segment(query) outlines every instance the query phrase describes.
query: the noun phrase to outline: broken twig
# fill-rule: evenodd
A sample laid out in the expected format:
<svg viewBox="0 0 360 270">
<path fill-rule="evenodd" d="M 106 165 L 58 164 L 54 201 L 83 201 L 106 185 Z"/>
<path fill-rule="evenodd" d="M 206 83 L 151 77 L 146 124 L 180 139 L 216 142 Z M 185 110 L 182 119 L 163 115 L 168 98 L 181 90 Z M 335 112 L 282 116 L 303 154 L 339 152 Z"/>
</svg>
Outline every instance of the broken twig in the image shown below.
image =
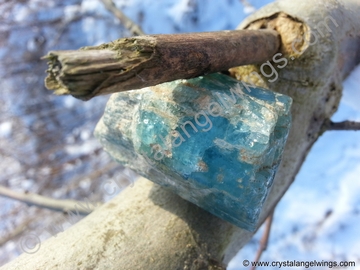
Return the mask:
<svg viewBox="0 0 360 270">
<path fill-rule="evenodd" d="M 0 186 L 0 196 L 2 196 L 17 200 L 25 203 L 29 205 L 35 205 L 40 207 L 63 212 L 69 212 L 69 211 L 78 213 L 82 215 L 86 215 L 92 212 L 95 208 L 92 203 L 86 203 L 78 201 L 72 200 L 59 200 L 46 197 L 37 194 L 31 193 L 23 193 L 17 192 L 3 186 Z M 82 205 L 85 203 L 86 207 Z"/>
<path fill-rule="evenodd" d="M 16 237 L 25 231 L 30 223 L 36 219 L 34 218 L 29 218 L 27 219 L 13 230 L 5 235 L 4 238 L 0 239 L 0 247 L 5 244 L 9 241 Z"/>
<path fill-rule="evenodd" d="M 268 217 L 265 222 L 265 230 L 263 235 L 260 241 L 260 245 L 257 253 L 254 262 L 258 263 L 260 259 L 262 254 L 267 248 L 268 242 L 270 235 L 271 228 L 274 212 L 274 210 Z M 252 270 L 256 270 L 256 266 L 252 266 Z"/>
<path fill-rule="evenodd" d="M 48 89 L 55 90 L 55 94 L 70 94 L 79 99 L 88 100 L 95 96 L 142 88 L 178 79 L 185 79 L 199 76 L 205 74 L 223 71 L 235 66 L 262 63 L 271 58 L 278 50 L 280 41 L 278 33 L 273 30 L 235 30 L 229 31 L 168 35 L 154 35 L 120 39 L 107 44 L 93 47 L 86 47 L 79 50 L 50 52 L 43 58 L 48 60 L 49 69 L 45 84 Z"/>
<path fill-rule="evenodd" d="M 360 122 L 350 121 L 337 122 L 333 122 L 330 120 L 326 121 L 325 120 L 324 127 L 323 125 L 325 131 L 359 131 L 360 129 Z"/>
<path fill-rule="evenodd" d="M 136 36 L 139 35 L 143 35 L 145 34 L 139 26 L 129 18 L 120 10 L 116 7 L 115 3 L 111 0 L 102 0 L 103 3 L 106 8 L 107 9 L 114 14 L 115 17 L 119 19 L 119 20 L 123 25 L 131 34 Z"/>
</svg>

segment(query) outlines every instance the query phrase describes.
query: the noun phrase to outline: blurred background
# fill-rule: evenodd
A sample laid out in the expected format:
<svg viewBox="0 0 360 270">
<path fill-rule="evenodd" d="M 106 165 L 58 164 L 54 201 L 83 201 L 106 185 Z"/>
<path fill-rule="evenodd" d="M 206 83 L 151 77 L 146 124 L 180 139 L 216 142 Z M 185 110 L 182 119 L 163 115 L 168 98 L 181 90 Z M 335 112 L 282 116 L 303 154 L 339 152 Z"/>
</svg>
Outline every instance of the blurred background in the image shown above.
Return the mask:
<svg viewBox="0 0 360 270">
<path fill-rule="evenodd" d="M 80 101 L 70 96 L 56 96 L 44 88 L 46 62 L 39 59 L 51 50 L 66 50 L 108 42 L 131 34 L 115 16 L 105 8 L 101 0 L 0 0 L 0 185 L 14 191 L 35 193 L 56 199 L 69 199 L 102 203 L 109 200 L 136 179 L 136 174 L 116 163 L 104 152 L 93 135 L 93 131 L 104 110 L 108 96 L 98 97 L 86 102 Z M 313 148 L 293 185 L 276 208 L 269 244 L 262 257 L 263 261 L 305 260 L 355 261 L 360 266 L 360 136 L 360 132 L 332 131 L 322 136 Z M 141 27 L 146 34 L 158 34 L 226 30 L 234 29 L 247 15 L 271 1 L 267 0 L 222 0 L 218 1 L 200 0 L 114 0 L 115 6 Z M 41 247 L 40 243 L 72 225 L 83 217 L 78 214 L 73 222 L 69 222 L 68 214 L 26 204 L 0 195 L 0 267 L 23 252 L 34 253 Z M 344 83 L 344 94 L 339 111 L 333 116 L 333 121 L 353 120 L 360 121 L 360 68 L 358 67 Z M 254 260 L 263 231 L 263 227 L 231 262 L 228 269 L 243 269 L 242 260 Z M 104 182 L 111 191 L 104 190 Z"/>
</svg>

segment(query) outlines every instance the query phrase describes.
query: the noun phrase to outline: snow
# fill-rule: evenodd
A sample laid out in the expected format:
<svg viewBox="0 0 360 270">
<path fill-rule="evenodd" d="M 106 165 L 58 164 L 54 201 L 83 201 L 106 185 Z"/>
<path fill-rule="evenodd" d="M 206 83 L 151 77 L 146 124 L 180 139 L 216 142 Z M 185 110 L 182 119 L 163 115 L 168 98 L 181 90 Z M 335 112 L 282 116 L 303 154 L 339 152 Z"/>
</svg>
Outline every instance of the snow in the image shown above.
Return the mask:
<svg viewBox="0 0 360 270">
<path fill-rule="evenodd" d="M 81 5 L 81 12 L 85 14 L 85 13 L 89 13 L 95 15 L 108 15 L 108 12 L 104 6 L 100 1 L 96 0 L 89 0 L 87 1 L 83 1 Z"/>
<path fill-rule="evenodd" d="M 12 132 L 12 123 L 9 121 L 7 121 L 0 124 L 0 137 L 5 138 L 11 137 L 10 136 Z"/>
<path fill-rule="evenodd" d="M 76 99 L 75 99 L 71 96 L 65 96 L 64 99 L 64 106 L 69 109 L 73 108 L 76 104 Z"/>
<path fill-rule="evenodd" d="M 76 5 L 69 5 L 64 7 L 64 19 L 66 22 L 70 22 L 72 19 L 76 18 L 76 16 L 80 15 L 82 11 L 81 7 L 80 7 Z"/>
<path fill-rule="evenodd" d="M 193 11 L 193 9 L 187 0 L 181 0 L 176 3 L 170 8 L 168 10 L 168 14 L 173 18 L 174 22 L 180 25 L 182 22 L 184 14 L 189 13 Z"/>
<path fill-rule="evenodd" d="M 14 13 L 12 14 L 15 14 L 14 19 L 14 21 L 19 21 L 17 22 L 25 21 L 29 15 L 29 9 L 25 6 L 27 5 L 20 4 L 16 4 L 14 8 Z"/>
<path fill-rule="evenodd" d="M 80 145 L 81 144 L 77 144 L 69 145 L 65 146 L 65 150 L 69 155 L 74 156 L 78 156 L 90 154 L 96 149 L 98 148 L 98 146 L 95 142 L 93 138 L 92 140 L 94 141 L 89 140 L 86 142 Z M 82 131 L 80 136 L 83 134 Z"/>
<path fill-rule="evenodd" d="M 38 161 L 37 152 L 45 144 L 30 137 L 30 130 L 37 130 L 47 115 L 36 116 L 28 110 L 31 104 L 37 114 L 42 101 L 34 98 L 29 93 L 40 91 L 37 86 L 31 87 L 35 82 L 31 76 L 23 77 L 15 75 L 21 70 L 33 71 L 32 65 L 24 66 L 18 65 L 27 53 L 40 54 L 33 56 L 37 59 L 48 50 L 63 49 L 76 49 L 81 46 L 101 44 L 129 34 L 113 16 L 104 7 L 99 0 L 74 0 L 60 1 L 30 0 L 25 4 L 15 3 L 11 11 L 5 8 L 11 4 L 0 4 L 0 12 L 4 19 L 16 24 L 12 30 L 7 23 L 1 25 L 1 30 L 7 33 L 7 47 L 0 46 L 0 70 L 2 95 L 0 99 L 0 144 L 17 149 L 18 153 L 11 156 L 0 156 L 1 184 L 5 183 L 16 190 L 33 189 L 40 189 L 46 181 L 63 183 L 61 178 L 49 179 L 50 170 L 47 165 L 38 171 L 30 166 Z M 316 142 L 295 181 L 276 208 L 268 249 L 263 254 L 262 261 L 289 260 L 354 260 L 360 266 L 360 217 L 360 132 L 327 132 Z M 254 0 L 243 1 L 235 0 L 212 1 L 206 0 L 115 0 L 116 5 L 120 8 L 148 34 L 211 31 L 234 29 L 244 19 L 247 14 L 272 1 Z M 69 174 L 85 164 L 76 159 L 74 163 L 66 163 L 66 159 L 76 158 L 80 155 L 88 155 L 97 149 L 99 145 L 92 136 L 92 131 L 105 106 L 106 97 L 83 103 L 71 97 L 57 97 L 50 95 L 45 98 L 51 100 L 53 110 L 66 109 L 61 118 L 50 118 L 52 122 L 46 127 L 48 132 L 56 132 L 58 128 L 64 128 L 67 134 L 59 144 L 66 144 L 63 150 L 68 154 L 67 158 L 57 152 L 51 154 L 51 158 L 65 163 L 64 169 Z M 339 110 L 333 117 L 333 121 L 354 120 L 360 121 L 360 65 L 344 83 L 344 94 Z M 242 261 L 246 259 L 251 261 L 255 256 L 263 231 L 263 227 L 231 262 L 228 269 L 233 270 L 243 269 Z M 2 209 L 5 215 L 20 204 L 16 202 L 0 198 Z M 19 252 L 13 242 L 9 242 L 0 252 L 8 253 L 10 258 L 15 257 Z M 69 193 L 64 184 L 51 192 L 55 197 L 63 197 Z M 134 179 L 134 174 L 126 168 L 118 179 Z M 46 223 L 45 219 L 38 225 L 39 233 L 44 231 L 44 224 L 54 222 L 50 213 Z M 88 190 L 90 181 L 86 178 L 78 182 L 81 189 Z M 115 188 L 118 193 L 121 189 L 118 183 L 109 183 L 106 187 L 110 192 Z M 42 36 L 45 40 L 43 51 L 37 52 L 37 42 Z M 23 175 L 21 169 L 24 164 L 29 165 L 27 176 Z M 26 210 L 19 213 L 18 217 L 24 219 L 31 211 Z M 4 230 L 12 221 L 0 222 L 0 229 Z M 21 123 L 11 121 L 8 115 L 21 118 Z M 26 26 L 35 20 L 44 24 L 31 27 Z M 101 178 L 103 183 L 113 178 L 105 175 Z M 100 154 L 101 162 L 106 163 L 108 159 Z M 91 161 L 88 166 L 92 169 L 93 164 L 98 161 Z M 11 64 L 5 57 L 11 54 Z M 41 175 L 41 181 L 35 179 L 36 175 Z M 55 24 L 56 19 L 62 19 L 61 23 Z M 45 239 L 48 235 L 41 235 L 41 239 Z M 106 200 L 112 197 L 104 194 Z M 245 6 L 240 2 L 248 2 Z M 78 19 L 80 15 L 85 19 Z"/>
</svg>

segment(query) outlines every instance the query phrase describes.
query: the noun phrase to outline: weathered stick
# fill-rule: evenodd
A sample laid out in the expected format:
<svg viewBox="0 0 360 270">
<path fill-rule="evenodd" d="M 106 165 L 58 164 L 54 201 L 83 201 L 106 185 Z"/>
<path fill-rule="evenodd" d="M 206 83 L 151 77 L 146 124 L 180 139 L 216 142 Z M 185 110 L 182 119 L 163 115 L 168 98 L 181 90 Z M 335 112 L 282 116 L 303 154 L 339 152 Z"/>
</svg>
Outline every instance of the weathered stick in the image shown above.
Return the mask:
<svg viewBox="0 0 360 270">
<path fill-rule="evenodd" d="M 107 10 L 108 10 L 113 13 L 115 17 L 119 19 L 119 21 L 123 24 L 126 29 L 128 29 L 131 34 L 136 35 L 143 35 L 145 34 L 139 26 L 129 18 L 120 10 L 116 7 L 115 3 L 111 0 L 102 0 L 103 3 Z"/>
<path fill-rule="evenodd" d="M 259 262 L 260 259 L 262 254 L 267 248 L 270 235 L 271 228 L 273 220 L 274 210 L 272 212 L 266 220 L 265 229 L 264 233 L 260 241 L 260 245 L 255 258 L 254 261 L 255 262 Z M 257 266 L 255 265 L 253 265 L 251 269 L 254 270 L 255 270 Z"/>
<path fill-rule="evenodd" d="M 15 260 L 1 268 L 2 270 L 23 269 L 121 269 L 127 270 L 140 269 L 220 269 L 219 263 L 226 265 L 238 251 L 250 238 L 253 234 L 229 224 L 145 179 L 139 179 L 133 188 L 129 188 L 67 230 L 41 244 L 41 248 L 36 254 L 23 254 Z M 342 91 L 341 82 L 360 60 L 360 35 L 360 22 L 357 17 L 360 12 L 359 0 L 328 1 L 298 0 L 280 0 L 256 12 L 241 24 L 240 28 L 257 27 L 275 27 L 281 35 L 282 49 L 290 48 L 293 41 L 303 36 L 318 35 L 318 41 L 313 45 L 297 43 L 303 53 L 292 60 L 286 52 L 288 65 L 280 71 L 278 80 L 269 85 L 269 88 L 291 96 L 294 101 L 292 106 L 293 126 L 288 139 L 282 162 L 274 181 L 272 189 L 264 205 L 260 223 L 266 219 L 295 178 L 310 149 L 321 133 L 324 120 L 329 119 L 338 106 Z M 258 70 L 259 66 L 250 66 L 237 69 L 237 73 L 245 78 L 252 73 L 251 67 Z M 318 30 L 325 32 L 324 19 L 331 31 L 322 36 Z M 329 14 L 335 19 L 338 26 L 329 22 Z M 343 49 L 352 47 L 354 50 Z"/>
<path fill-rule="evenodd" d="M 1 240 L 0 238 L 0 247 L 5 244 L 9 241 L 16 237 L 25 231 L 29 225 L 29 224 L 33 222 L 36 218 L 32 217 L 27 219 L 18 226 L 13 230 L 9 233 L 5 235 Z"/>
<path fill-rule="evenodd" d="M 360 122 L 349 121 L 337 122 L 333 122 L 329 120 L 324 123 L 324 128 L 328 131 L 350 131 L 359 131 L 360 129 Z"/>
<path fill-rule="evenodd" d="M 95 209 L 94 205 L 88 203 L 84 203 L 87 207 L 83 207 L 83 202 L 72 200 L 59 200 L 46 197 L 37 194 L 31 193 L 20 193 L 12 190 L 3 186 L 0 186 L 0 196 L 2 196 L 17 200 L 25 203 L 29 205 L 35 205 L 40 207 L 47 208 L 53 210 L 65 212 L 69 212 L 69 211 L 78 213 L 82 215 L 86 215 L 90 213 Z"/>
<path fill-rule="evenodd" d="M 250 64 L 256 64 L 264 62 L 271 58 L 278 50 L 280 42 L 278 32 L 271 30 L 236 30 L 230 31 L 169 35 L 162 35 L 144 36 L 120 39 L 107 44 L 94 47 L 86 47 L 80 50 L 68 51 L 52 51 L 44 58 L 49 60 L 48 76 L 45 81 L 47 89 L 55 90 L 55 94 L 70 94 L 79 99 L 88 100 L 95 96 L 128 90 L 137 89 L 158 84 L 169 81 L 194 77 L 209 73 L 223 71 L 235 66 Z"/>
</svg>

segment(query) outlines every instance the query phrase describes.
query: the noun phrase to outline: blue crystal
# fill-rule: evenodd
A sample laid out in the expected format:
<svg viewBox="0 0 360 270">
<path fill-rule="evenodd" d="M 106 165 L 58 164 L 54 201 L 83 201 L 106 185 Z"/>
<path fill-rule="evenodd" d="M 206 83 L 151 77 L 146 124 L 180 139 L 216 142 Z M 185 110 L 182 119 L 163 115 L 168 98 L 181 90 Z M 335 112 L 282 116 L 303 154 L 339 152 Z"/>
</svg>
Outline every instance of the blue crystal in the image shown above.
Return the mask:
<svg viewBox="0 0 360 270">
<path fill-rule="evenodd" d="M 147 88 L 114 94 L 108 102 L 104 115 L 98 124 L 95 133 L 106 150 L 119 162 L 129 167 L 150 180 L 168 188 L 182 197 L 225 220 L 247 230 L 255 230 L 261 209 L 269 191 L 281 158 L 291 124 L 290 106 L 292 102 L 291 98 L 259 87 L 251 87 L 226 75 L 218 74 L 212 74 L 188 80 L 179 80 Z"/>
</svg>

